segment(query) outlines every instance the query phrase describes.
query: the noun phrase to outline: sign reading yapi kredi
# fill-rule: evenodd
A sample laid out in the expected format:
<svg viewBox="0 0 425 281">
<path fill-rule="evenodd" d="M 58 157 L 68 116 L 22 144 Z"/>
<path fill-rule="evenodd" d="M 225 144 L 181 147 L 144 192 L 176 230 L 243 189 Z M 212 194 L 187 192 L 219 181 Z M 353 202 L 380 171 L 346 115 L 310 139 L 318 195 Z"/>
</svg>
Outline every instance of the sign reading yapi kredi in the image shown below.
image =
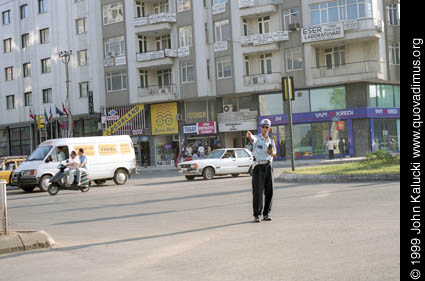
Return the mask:
<svg viewBox="0 0 425 281">
<path fill-rule="evenodd" d="M 316 26 L 311 26 L 302 28 L 301 32 L 302 38 L 301 36 L 302 42 L 303 43 L 305 43 L 317 41 L 328 40 L 339 38 L 343 38 L 344 36 L 344 24 L 342 23 L 333 23 L 335 24 L 331 24 Z"/>
</svg>

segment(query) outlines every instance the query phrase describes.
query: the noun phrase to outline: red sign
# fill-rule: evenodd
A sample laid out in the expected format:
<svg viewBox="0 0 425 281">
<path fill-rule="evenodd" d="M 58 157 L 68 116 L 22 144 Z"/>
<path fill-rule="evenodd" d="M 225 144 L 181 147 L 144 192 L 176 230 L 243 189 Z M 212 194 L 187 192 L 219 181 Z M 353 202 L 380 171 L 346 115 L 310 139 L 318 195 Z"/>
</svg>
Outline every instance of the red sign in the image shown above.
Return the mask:
<svg viewBox="0 0 425 281">
<path fill-rule="evenodd" d="M 216 134 L 216 122 L 198 122 L 197 125 L 198 131 L 198 135 L 212 134 Z"/>
<path fill-rule="evenodd" d="M 344 130 L 344 121 L 337 121 L 337 130 Z"/>
</svg>

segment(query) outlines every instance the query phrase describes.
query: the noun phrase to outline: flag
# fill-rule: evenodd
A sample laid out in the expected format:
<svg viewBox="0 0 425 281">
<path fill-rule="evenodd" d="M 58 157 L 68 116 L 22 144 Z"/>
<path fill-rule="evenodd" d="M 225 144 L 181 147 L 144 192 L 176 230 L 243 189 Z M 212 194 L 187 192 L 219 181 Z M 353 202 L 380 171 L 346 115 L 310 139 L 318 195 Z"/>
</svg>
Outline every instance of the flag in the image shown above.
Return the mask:
<svg viewBox="0 0 425 281">
<path fill-rule="evenodd" d="M 34 120 L 35 120 L 35 117 L 32 112 L 31 107 L 29 110 L 29 117 Z"/>
<path fill-rule="evenodd" d="M 50 112 L 48 120 L 50 121 L 53 117 L 52 110 L 50 106 Z"/>
<path fill-rule="evenodd" d="M 45 108 L 44 109 L 44 114 L 45 120 L 47 123 L 49 119 Z"/>
<path fill-rule="evenodd" d="M 61 104 L 63 105 L 63 112 L 67 115 L 65 116 L 69 117 L 68 111 L 66 109 L 64 105 L 65 104 Z"/>
<path fill-rule="evenodd" d="M 59 116 L 63 116 L 66 114 L 60 110 L 60 108 L 59 110 L 57 106 L 55 106 L 56 108 L 56 114 L 59 114 Z"/>
</svg>

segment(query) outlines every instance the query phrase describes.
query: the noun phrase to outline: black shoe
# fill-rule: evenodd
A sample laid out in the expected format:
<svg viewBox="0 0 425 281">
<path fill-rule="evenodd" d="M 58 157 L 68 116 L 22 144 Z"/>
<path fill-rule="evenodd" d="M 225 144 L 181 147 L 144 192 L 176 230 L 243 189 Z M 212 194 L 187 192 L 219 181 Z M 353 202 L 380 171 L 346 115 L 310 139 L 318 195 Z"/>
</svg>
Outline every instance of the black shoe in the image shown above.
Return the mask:
<svg viewBox="0 0 425 281">
<path fill-rule="evenodd" d="M 264 215 L 263 218 L 264 221 L 271 221 L 272 219 L 273 218 L 268 215 Z"/>
<path fill-rule="evenodd" d="M 256 223 L 257 223 L 261 222 L 261 218 L 260 220 L 259 216 L 255 216 L 254 221 Z"/>
</svg>

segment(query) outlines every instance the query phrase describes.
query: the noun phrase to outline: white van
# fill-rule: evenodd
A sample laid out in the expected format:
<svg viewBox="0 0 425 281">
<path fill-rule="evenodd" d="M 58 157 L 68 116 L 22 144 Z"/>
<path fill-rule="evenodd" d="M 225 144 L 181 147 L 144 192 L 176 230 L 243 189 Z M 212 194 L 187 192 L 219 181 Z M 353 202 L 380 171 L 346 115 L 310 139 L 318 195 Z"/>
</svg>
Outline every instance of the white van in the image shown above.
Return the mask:
<svg viewBox="0 0 425 281">
<path fill-rule="evenodd" d="M 54 139 L 45 141 L 39 145 L 35 151 L 13 173 L 13 182 L 19 187 L 27 192 L 32 192 L 37 185 L 42 191 L 46 191 L 48 187 L 50 178 L 56 174 L 59 163 L 58 155 L 58 151 L 61 151 L 59 158 L 64 156 L 66 160 L 70 158 L 71 151 L 75 151 L 77 155 L 80 148 L 84 149 L 84 153 L 87 157 L 88 170 L 90 177 L 90 181 L 94 181 L 97 184 L 101 184 L 108 180 L 113 179 L 117 185 L 125 184 L 131 174 L 135 173 L 136 169 L 136 159 L 133 144 L 131 138 L 127 135 L 121 136 L 108 136 Z"/>
</svg>

